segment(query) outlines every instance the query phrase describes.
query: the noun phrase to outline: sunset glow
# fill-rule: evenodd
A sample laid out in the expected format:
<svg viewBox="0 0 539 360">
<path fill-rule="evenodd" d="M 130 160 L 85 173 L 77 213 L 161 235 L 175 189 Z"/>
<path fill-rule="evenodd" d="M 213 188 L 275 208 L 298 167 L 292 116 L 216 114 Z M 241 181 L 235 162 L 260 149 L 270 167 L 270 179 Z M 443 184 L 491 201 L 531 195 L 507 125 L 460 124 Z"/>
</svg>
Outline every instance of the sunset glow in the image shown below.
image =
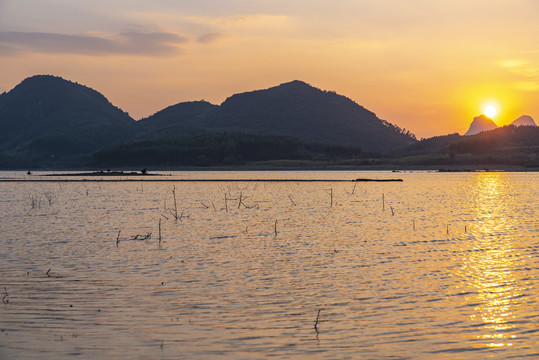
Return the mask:
<svg viewBox="0 0 539 360">
<path fill-rule="evenodd" d="M 266 88 L 297 79 L 319 88 L 345 95 L 383 119 L 414 132 L 418 138 L 464 131 L 478 112 L 477 106 L 491 96 L 504 101 L 503 113 L 497 108 L 497 123 L 507 124 L 524 114 L 539 118 L 539 54 L 534 34 L 539 33 L 539 24 L 536 20 L 539 5 L 538 1 L 522 0 L 493 2 L 489 0 L 440 2 L 420 0 L 409 3 L 396 0 L 339 1 L 335 3 L 325 0 L 288 2 L 186 1 L 130 1 L 128 8 L 125 2 L 105 0 L 86 2 L 61 0 L 0 1 L 0 68 L 9 69 L 0 80 L 0 92 L 8 91 L 25 78 L 37 74 L 52 74 L 87 85 L 101 92 L 137 120 L 178 102 L 204 99 L 218 105 L 234 93 Z"/>
<path fill-rule="evenodd" d="M 487 105 L 484 110 L 484 113 L 487 117 L 492 118 L 496 116 L 498 111 L 494 105 Z"/>
</svg>

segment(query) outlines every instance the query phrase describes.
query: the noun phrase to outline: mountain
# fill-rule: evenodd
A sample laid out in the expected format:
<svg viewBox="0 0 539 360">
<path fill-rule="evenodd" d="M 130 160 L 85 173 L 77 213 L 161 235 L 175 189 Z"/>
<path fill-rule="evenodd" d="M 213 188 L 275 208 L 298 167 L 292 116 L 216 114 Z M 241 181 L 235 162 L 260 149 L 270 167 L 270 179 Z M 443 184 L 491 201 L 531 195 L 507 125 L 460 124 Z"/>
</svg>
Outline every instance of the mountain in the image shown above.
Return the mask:
<svg viewBox="0 0 539 360">
<path fill-rule="evenodd" d="M 359 147 L 368 152 L 386 152 L 390 150 L 407 146 L 416 142 L 415 137 L 409 132 L 378 118 L 375 114 L 349 99 L 334 92 L 323 91 L 300 81 L 292 81 L 272 88 L 242 93 L 231 96 L 220 105 L 211 107 L 207 104 L 189 104 L 189 107 L 199 106 L 202 112 L 187 114 L 183 109 L 187 104 L 178 104 L 145 120 L 144 126 L 151 127 L 151 123 L 172 124 L 176 128 L 202 133 L 207 132 L 239 132 L 263 135 L 278 135 L 295 137 L 306 143 L 325 143 Z"/>
<path fill-rule="evenodd" d="M 138 121 L 138 124 L 147 128 L 160 128 L 178 125 L 187 121 L 194 121 L 205 116 L 209 113 L 218 108 L 218 106 L 205 101 L 193 101 L 189 102 L 185 102 L 170 106 L 162 110 L 147 118 L 142 119 Z"/>
<path fill-rule="evenodd" d="M 532 117 L 527 115 L 524 115 L 520 117 L 512 122 L 511 125 L 518 126 L 537 126 Z"/>
<path fill-rule="evenodd" d="M 369 152 L 385 152 L 389 150 L 406 146 L 415 142 L 415 138 L 410 133 L 405 133 L 399 128 L 378 118 L 375 114 L 347 98 L 332 92 L 320 90 L 300 81 L 292 81 L 272 88 L 233 95 L 222 104 L 217 112 L 208 118 L 208 125 L 212 128 L 225 131 L 240 131 L 269 135 L 285 135 L 297 137 L 305 142 L 338 144 L 343 145 L 358 146 Z"/>
<path fill-rule="evenodd" d="M 170 106 L 146 118 L 139 120 L 137 123 L 139 130 L 138 138 L 155 138 L 172 136 L 170 134 L 181 135 L 194 135 L 205 131 L 199 127 L 204 118 L 220 107 L 205 101 L 193 101 L 191 102 L 185 102 Z"/>
<path fill-rule="evenodd" d="M 486 154 L 500 158 L 509 156 L 515 152 L 528 154 L 537 161 L 539 157 L 539 128 L 535 127 L 531 128 L 510 125 L 508 126 L 500 127 L 493 130 L 484 132 L 471 136 L 463 137 L 449 146 L 449 151 L 458 154 Z"/>
<path fill-rule="evenodd" d="M 334 92 L 323 91 L 300 81 L 294 81 L 266 89 L 237 94 L 230 97 L 219 106 L 203 101 L 184 102 L 168 107 L 147 118 L 135 121 L 125 112 L 111 104 L 105 96 L 93 89 L 55 76 L 38 75 L 26 79 L 10 91 L 0 95 L 0 167 L 19 168 L 82 166 L 92 158 L 92 154 L 99 150 L 139 141 L 158 141 L 167 138 L 183 137 L 181 141 L 173 144 L 187 144 L 191 147 L 202 146 L 197 142 L 189 142 L 185 137 L 205 134 L 204 141 L 240 141 L 237 136 L 217 136 L 216 134 L 241 133 L 267 143 L 283 143 L 285 138 L 292 138 L 299 142 L 303 156 L 317 158 L 363 153 L 385 153 L 417 142 L 414 135 L 409 132 L 378 118 L 375 114 L 349 99 Z M 244 150 L 235 154 L 249 160 Z M 245 137 L 241 137 L 241 144 L 246 143 Z"/>
<path fill-rule="evenodd" d="M 498 127 L 491 119 L 484 115 L 480 115 L 480 116 L 475 117 L 470 126 L 468 130 L 464 135 L 464 136 L 468 136 L 477 134 L 481 132 L 486 131 L 492 130 L 498 128 Z"/>
<path fill-rule="evenodd" d="M 75 159 L 79 161 L 81 156 L 87 155 L 104 146 L 121 142 L 130 138 L 136 131 L 136 122 L 126 113 L 113 105 L 100 93 L 88 87 L 55 76 L 37 75 L 26 79 L 10 91 L 0 96 L 0 152 L 3 159 L 8 158 L 16 165 L 28 164 L 33 166 L 44 165 L 51 166 L 59 162 Z"/>
<path fill-rule="evenodd" d="M 496 165 L 520 166 L 528 168 L 539 168 L 539 127 L 507 125 L 488 131 L 484 131 L 474 135 L 464 136 L 453 134 L 423 139 L 407 148 L 392 152 L 393 164 L 398 164 L 409 167 L 422 166 L 445 166 L 456 167 L 469 165 L 468 169 L 473 168 L 484 168 L 485 166 Z"/>
</svg>

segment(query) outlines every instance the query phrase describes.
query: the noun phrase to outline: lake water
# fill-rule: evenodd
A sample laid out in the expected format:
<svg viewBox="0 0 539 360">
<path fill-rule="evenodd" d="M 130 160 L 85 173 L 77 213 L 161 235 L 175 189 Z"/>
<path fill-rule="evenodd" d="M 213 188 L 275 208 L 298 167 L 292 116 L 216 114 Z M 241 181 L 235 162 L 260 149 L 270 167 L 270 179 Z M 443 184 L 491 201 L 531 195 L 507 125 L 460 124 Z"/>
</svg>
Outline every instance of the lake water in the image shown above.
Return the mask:
<svg viewBox="0 0 539 360">
<path fill-rule="evenodd" d="M 0 359 L 334 359 L 429 359 L 528 358 L 539 357 L 539 173 L 405 173 L 334 171 L 290 172 L 176 172 L 158 182 L 0 182 L 0 328 Z M 404 182 L 338 182 L 333 180 L 364 178 L 402 178 Z M 323 179 L 327 182 L 262 182 L 253 179 Z M 25 173 L 0 172 L 0 179 L 25 179 Z M 238 179 L 231 182 L 199 182 L 195 179 Z M 174 208 L 173 189 L 176 197 L 177 221 Z M 175 183 L 173 179 L 194 180 Z"/>
</svg>

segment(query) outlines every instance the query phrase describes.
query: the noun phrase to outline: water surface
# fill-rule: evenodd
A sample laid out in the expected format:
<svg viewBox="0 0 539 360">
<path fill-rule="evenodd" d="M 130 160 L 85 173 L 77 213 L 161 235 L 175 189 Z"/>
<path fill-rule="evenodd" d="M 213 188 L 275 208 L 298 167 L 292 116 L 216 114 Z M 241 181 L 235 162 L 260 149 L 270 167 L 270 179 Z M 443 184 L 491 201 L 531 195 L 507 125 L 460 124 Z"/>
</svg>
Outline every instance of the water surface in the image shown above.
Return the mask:
<svg viewBox="0 0 539 360">
<path fill-rule="evenodd" d="M 470 173 L 310 172 L 292 172 L 175 172 L 166 179 L 324 179 L 328 182 L 265 182 L 261 181 L 205 182 L 10 182 L 0 183 L 0 290 L 4 298 L 0 308 L 0 357 L 32 359 L 174 359 L 178 358 L 199 359 L 311 358 L 330 359 L 430 358 L 434 359 L 519 358 L 539 356 L 539 273 L 537 263 L 539 247 L 539 173 Z M 403 183 L 359 183 L 330 181 L 360 178 L 403 178 Z M 24 173 L 1 172 L 0 178 L 26 178 Z M 173 189 L 177 198 L 174 210 Z"/>
</svg>

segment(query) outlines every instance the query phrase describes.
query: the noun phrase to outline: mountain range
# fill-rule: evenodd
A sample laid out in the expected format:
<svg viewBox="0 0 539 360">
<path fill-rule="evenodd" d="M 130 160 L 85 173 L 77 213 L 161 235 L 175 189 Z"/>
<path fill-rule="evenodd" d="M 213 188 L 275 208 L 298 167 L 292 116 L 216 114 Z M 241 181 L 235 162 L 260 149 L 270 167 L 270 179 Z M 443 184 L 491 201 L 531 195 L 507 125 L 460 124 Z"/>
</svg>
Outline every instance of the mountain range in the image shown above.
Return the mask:
<svg viewBox="0 0 539 360">
<path fill-rule="evenodd" d="M 282 135 L 296 137 L 305 143 L 324 143 L 351 146 L 358 146 L 369 152 L 383 152 L 405 146 L 415 142 L 415 136 L 386 121 L 379 119 L 375 114 L 342 95 L 318 89 L 300 81 L 292 81 L 272 88 L 233 95 L 218 106 L 203 101 L 175 104 L 139 122 L 145 129 L 146 135 L 156 131 L 161 135 L 166 131 L 173 131 L 184 134 L 196 134 L 202 131 L 223 132 L 242 132 L 260 135 Z"/>
<path fill-rule="evenodd" d="M 500 128 L 490 119 L 483 115 L 475 118 L 465 136 L 454 134 L 418 140 L 408 131 L 379 118 L 375 114 L 342 95 L 313 87 L 302 81 L 293 81 L 266 89 L 232 95 L 219 106 L 203 101 L 182 102 L 168 107 L 146 118 L 136 121 L 126 112 L 110 103 L 106 97 L 91 88 L 55 76 L 37 75 L 24 80 L 9 92 L 0 95 L 0 168 L 18 169 L 33 168 L 64 168 L 126 166 L 158 167 L 163 166 L 181 166 L 236 165 L 274 161 L 291 161 L 299 166 L 316 166 L 322 164 L 369 165 L 392 164 L 399 166 L 500 163 L 539 167 L 539 129 L 531 117 L 522 116 L 510 125 Z"/>
<path fill-rule="evenodd" d="M 489 131 L 498 128 L 498 125 L 495 124 L 494 121 L 485 115 L 481 115 L 474 118 L 468 130 L 464 135 L 465 136 L 475 135 L 485 131 Z M 527 115 L 523 115 L 511 123 L 510 126 L 537 126 L 534 121 L 532 117 Z"/>
<path fill-rule="evenodd" d="M 51 166 L 68 166 L 81 165 L 100 149 L 134 141 L 216 133 L 243 133 L 267 136 L 291 136 L 305 143 L 313 143 L 355 147 L 367 152 L 383 152 L 403 147 L 417 142 L 413 134 L 379 118 L 373 113 L 349 99 L 334 92 L 323 91 L 300 81 L 294 81 L 267 89 L 233 95 L 219 106 L 202 101 L 180 103 L 166 108 L 147 118 L 136 121 L 121 109 L 111 104 L 106 97 L 91 88 L 55 76 L 38 75 L 26 79 L 9 92 L 0 95 L 0 166 L 6 167 Z"/>
</svg>

